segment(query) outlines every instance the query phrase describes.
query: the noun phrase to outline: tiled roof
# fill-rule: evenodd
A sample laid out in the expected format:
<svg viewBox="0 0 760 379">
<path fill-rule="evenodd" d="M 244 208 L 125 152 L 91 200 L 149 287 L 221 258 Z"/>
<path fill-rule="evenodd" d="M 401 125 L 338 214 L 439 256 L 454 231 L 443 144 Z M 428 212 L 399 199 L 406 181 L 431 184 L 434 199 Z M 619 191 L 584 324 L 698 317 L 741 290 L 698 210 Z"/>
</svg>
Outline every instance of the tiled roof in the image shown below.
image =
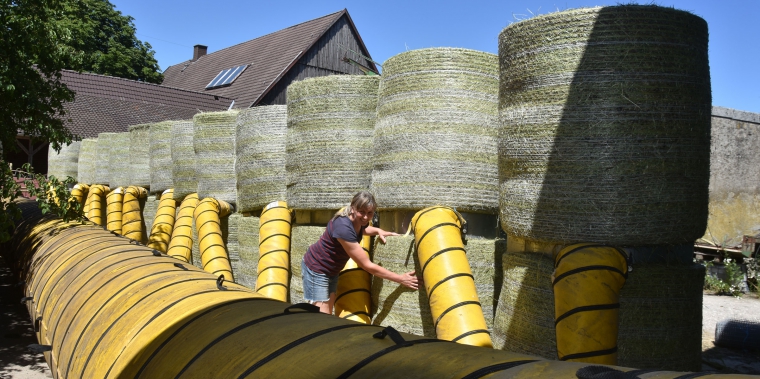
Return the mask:
<svg viewBox="0 0 760 379">
<path fill-rule="evenodd" d="M 235 108 L 248 107 L 254 104 L 298 59 L 310 49 L 341 16 L 348 15 L 347 10 L 343 10 L 309 21 L 202 56 L 194 62 L 189 60 L 169 67 L 164 71 L 164 85 L 224 96 L 235 100 Z M 222 70 L 245 64 L 251 64 L 230 86 L 208 90 L 204 89 Z"/>
<path fill-rule="evenodd" d="M 100 132 L 126 132 L 129 125 L 170 120 L 191 119 L 197 112 L 226 110 L 233 100 L 218 95 L 196 92 L 159 85 L 102 75 L 64 70 L 62 74 L 62 81 L 76 93 L 74 102 L 65 104 L 66 114 L 64 118 L 72 120 L 64 124 L 76 135 L 82 138 L 96 137 Z"/>
</svg>

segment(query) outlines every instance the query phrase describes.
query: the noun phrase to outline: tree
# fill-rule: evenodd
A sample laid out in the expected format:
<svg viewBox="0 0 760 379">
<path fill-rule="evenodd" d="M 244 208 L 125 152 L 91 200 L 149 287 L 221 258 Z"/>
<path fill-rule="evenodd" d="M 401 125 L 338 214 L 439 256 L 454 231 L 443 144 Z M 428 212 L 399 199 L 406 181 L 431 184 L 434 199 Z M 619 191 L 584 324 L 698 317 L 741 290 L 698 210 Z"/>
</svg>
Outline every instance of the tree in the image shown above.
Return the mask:
<svg viewBox="0 0 760 379">
<path fill-rule="evenodd" d="M 122 15 L 108 0 L 69 0 L 64 3 L 63 11 L 59 18 L 60 27 L 70 30 L 72 38 L 68 43 L 72 48 L 83 53 L 66 61 L 66 68 L 159 84 L 164 80 L 150 44 L 138 40 L 135 35 L 136 30 L 131 16 Z"/>
</svg>

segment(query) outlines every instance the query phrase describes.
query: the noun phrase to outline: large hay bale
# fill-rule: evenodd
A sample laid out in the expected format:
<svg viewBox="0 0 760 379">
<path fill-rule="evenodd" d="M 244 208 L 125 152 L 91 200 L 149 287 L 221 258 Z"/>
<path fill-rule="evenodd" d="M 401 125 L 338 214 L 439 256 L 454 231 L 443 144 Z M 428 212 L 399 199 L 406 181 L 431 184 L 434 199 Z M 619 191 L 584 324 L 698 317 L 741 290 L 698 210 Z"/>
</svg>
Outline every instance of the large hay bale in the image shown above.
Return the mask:
<svg viewBox="0 0 760 379">
<path fill-rule="evenodd" d="M 171 146 L 173 121 L 166 121 L 157 123 L 151 125 L 149 131 L 150 147 L 149 145 L 150 155 L 150 193 L 160 193 L 173 187 Z"/>
<path fill-rule="evenodd" d="M 61 181 L 65 180 L 69 176 L 76 179 L 78 175 L 78 166 L 80 150 L 82 142 L 80 141 L 73 141 L 70 145 L 62 146 L 60 152 L 56 152 L 51 145 L 48 150 L 48 163 L 47 176 L 54 176 Z"/>
<path fill-rule="evenodd" d="M 499 145 L 500 205 L 502 225 L 508 234 L 531 239 L 562 242 L 596 242 L 615 245 L 690 243 L 704 234 L 707 215 L 710 147 L 711 92 L 707 50 L 707 24 L 703 19 L 684 11 L 650 5 L 625 5 L 610 7 L 577 9 L 540 16 L 510 25 L 499 35 L 501 136 Z"/>
<path fill-rule="evenodd" d="M 292 209 L 337 209 L 345 205 L 357 191 L 368 189 L 372 170 L 371 152 L 379 78 L 369 76 L 334 75 L 307 79 L 291 84 L 287 90 L 287 102 L 288 124 L 286 148 L 287 202 Z"/>
<path fill-rule="evenodd" d="M 260 210 L 269 203 L 286 199 L 285 144 L 285 139 L 287 131 L 287 105 L 273 105 L 256 107 L 241 111 L 237 118 L 236 141 L 236 158 L 235 169 L 237 177 L 237 206 L 238 212 L 248 212 Z"/>
<path fill-rule="evenodd" d="M 90 184 L 94 184 L 97 164 L 97 158 L 98 148 L 97 139 L 83 139 L 81 143 L 79 155 L 77 179 L 78 183 Z"/>
<path fill-rule="evenodd" d="M 626 282 L 621 291 L 620 302 L 620 319 L 618 335 L 618 365 L 629 367 L 654 368 L 677 371 L 701 371 L 702 335 L 702 313 L 703 287 L 705 271 L 704 266 L 694 263 L 677 265 L 649 264 L 634 264 Z"/>
<path fill-rule="evenodd" d="M 256 285 L 259 253 L 259 235 L 260 221 L 259 217 L 244 217 L 239 220 L 238 228 L 239 252 L 240 261 L 238 267 L 234 268 L 234 276 L 237 283 L 255 290 Z"/>
<path fill-rule="evenodd" d="M 174 187 L 174 195 L 175 199 L 182 199 L 189 194 L 197 192 L 198 185 L 196 177 L 195 166 L 195 151 L 193 145 L 194 126 L 192 120 L 186 120 L 184 121 L 177 121 L 172 124 L 171 154 L 172 158 L 172 176 Z"/>
<path fill-rule="evenodd" d="M 199 113 L 193 117 L 194 131 L 193 145 L 195 151 L 196 177 L 198 184 L 197 191 L 200 199 L 211 197 L 218 200 L 222 200 L 232 204 L 236 203 L 235 147 L 237 110 L 221 112 Z"/>
<path fill-rule="evenodd" d="M 118 133 L 113 133 L 105 132 L 98 135 L 96 153 L 95 174 L 92 184 L 99 184 L 108 186 L 111 180 L 110 159 L 111 154 L 114 148 L 114 143 Z"/>
<path fill-rule="evenodd" d="M 233 277 L 236 283 L 238 283 L 240 279 L 236 276 L 236 272 L 240 270 L 240 265 L 241 261 L 239 253 L 240 247 L 239 239 L 240 235 L 239 229 L 240 221 L 243 217 L 242 214 L 234 213 L 226 217 L 221 220 L 221 224 L 223 235 L 223 239 L 233 273 Z"/>
<path fill-rule="evenodd" d="M 301 269 L 301 263 L 306 252 L 309 246 L 318 240 L 325 230 L 325 226 L 316 226 L 294 225 L 292 229 L 291 236 L 290 264 L 291 268 L 290 289 L 290 302 L 294 304 L 304 302 L 303 291 L 303 285 Z"/>
<path fill-rule="evenodd" d="M 108 162 L 110 175 L 109 183 L 112 188 L 123 187 L 131 185 L 130 181 L 131 177 L 130 156 L 130 132 L 124 132 L 122 133 L 116 133 L 112 140 L 113 145 L 110 153 Z"/>
<path fill-rule="evenodd" d="M 496 349 L 538 356 L 548 359 L 557 359 L 556 340 L 554 317 L 554 298 L 551 277 L 554 270 L 554 263 L 551 255 L 536 253 L 511 252 L 503 255 L 503 284 L 494 320 L 492 339 Z"/>
<path fill-rule="evenodd" d="M 452 48 L 432 48 L 405 52 L 389 59 L 385 64 L 379 92 L 374 142 L 371 190 L 384 209 L 409 209 L 414 210 L 436 205 L 455 206 L 459 211 L 497 213 L 498 205 L 497 132 L 498 60 L 496 55 L 471 50 Z"/>
<path fill-rule="evenodd" d="M 143 200 L 141 200 L 142 212 L 143 231 L 144 235 L 143 237 L 143 241 L 147 241 L 151 230 L 154 223 L 160 201 L 160 193 L 159 196 L 151 195 L 147 196 L 143 204 Z"/>
<path fill-rule="evenodd" d="M 142 124 L 129 126 L 129 184 L 146 188 L 150 187 L 150 126 L 153 124 Z"/>
</svg>

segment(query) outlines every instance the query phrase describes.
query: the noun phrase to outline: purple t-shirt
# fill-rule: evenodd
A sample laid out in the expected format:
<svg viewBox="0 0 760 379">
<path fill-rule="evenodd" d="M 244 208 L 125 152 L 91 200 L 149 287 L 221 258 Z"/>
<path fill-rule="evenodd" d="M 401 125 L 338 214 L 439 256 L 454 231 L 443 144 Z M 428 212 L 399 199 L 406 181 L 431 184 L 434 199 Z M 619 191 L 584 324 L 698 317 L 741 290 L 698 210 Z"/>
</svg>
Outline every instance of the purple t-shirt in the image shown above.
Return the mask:
<svg viewBox="0 0 760 379">
<path fill-rule="evenodd" d="M 312 271 L 330 276 L 337 276 L 350 258 L 340 243 L 337 239 L 339 238 L 349 242 L 355 242 L 360 243 L 366 227 L 362 227 L 357 235 L 350 218 L 343 216 L 339 216 L 329 221 L 325 230 L 320 239 L 309 247 L 304 257 L 305 264 Z"/>
</svg>

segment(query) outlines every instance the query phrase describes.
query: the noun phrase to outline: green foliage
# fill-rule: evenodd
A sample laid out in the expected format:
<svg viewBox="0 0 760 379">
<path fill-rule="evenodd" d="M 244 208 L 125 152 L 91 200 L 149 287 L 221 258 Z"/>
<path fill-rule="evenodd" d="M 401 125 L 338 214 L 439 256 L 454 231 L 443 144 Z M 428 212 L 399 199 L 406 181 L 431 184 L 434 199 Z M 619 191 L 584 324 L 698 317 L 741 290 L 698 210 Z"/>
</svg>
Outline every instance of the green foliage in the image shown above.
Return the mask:
<svg viewBox="0 0 760 379">
<path fill-rule="evenodd" d="M 10 239 L 13 227 L 15 227 L 15 222 L 21 218 L 21 212 L 16 203 L 9 201 L 21 196 L 20 188 L 14 180 L 10 166 L 4 161 L 0 159 L 0 243 L 4 243 Z"/>
<path fill-rule="evenodd" d="M 747 266 L 748 285 L 751 292 L 760 292 L 760 285 L 758 284 L 758 280 L 760 276 L 760 263 L 758 260 L 759 257 L 754 257 L 756 258 L 744 259 Z"/>
<path fill-rule="evenodd" d="M 72 197 L 69 188 L 76 184 L 76 180 L 69 176 L 65 180 L 61 181 L 54 176 L 45 177 L 45 175 L 33 173 L 33 168 L 29 164 L 25 164 L 22 169 L 30 175 L 25 181 L 26 186 L 31 196 L 36 196 L 38 205 L 43 215 L 49 213 L 61 218 L 65 221 L 77 221 L 82 222 L 84 219 L 82 205 Z"/>
<path fill-rule="evenodd" d="M 741 297 L 743 293 L 739 284 L 745 279 L 740 264 L 736 263 L 733 259 L 724 258 L 725 278 L 714 276 L 709 273 L 709 269 L 715 265 L 711 262 L 705 263 L 708 272 L 705 278 L 704 290 L 713 291 L 718 294 L 729 294 L 735 297 Z"/>
<path fill-rule="evenodd" d="M 132 17 L 123 15 L 107 0 L 68 0 L 63 4 L 63 9 L 58 18 L 58 26 L 70 30 L 72 38 L 67 44 L 80 53 L 70 56 L 66 61 L 66 68 L 159 84 L 163 81 L 163 75 L 154 56 L 155 52 L 149 43 L 141 42 L 135 35 L 136 30 Z"/>
<path fill-rule="evenodd" d="M 68 44 L 71 40 L 71 35 L 68 30 L 54 21 L 62 16 L 63 4 L 62 0 L 0 0 L 0 103 L 2 107 L 0 114 L 0 142 L 5 149 L 16 150 L 15 138 L 18 133 L 50 141 L 55 149 L 59 150 L 62 144 L 70 143 L 73 137 L 72 133 L 64 126 L 64 113 L 63 103 L 74 100 L 74 93 L 60 81 L 60 70 L 65 67 L 65 62 L 77 54 Z"/>
</svg>

